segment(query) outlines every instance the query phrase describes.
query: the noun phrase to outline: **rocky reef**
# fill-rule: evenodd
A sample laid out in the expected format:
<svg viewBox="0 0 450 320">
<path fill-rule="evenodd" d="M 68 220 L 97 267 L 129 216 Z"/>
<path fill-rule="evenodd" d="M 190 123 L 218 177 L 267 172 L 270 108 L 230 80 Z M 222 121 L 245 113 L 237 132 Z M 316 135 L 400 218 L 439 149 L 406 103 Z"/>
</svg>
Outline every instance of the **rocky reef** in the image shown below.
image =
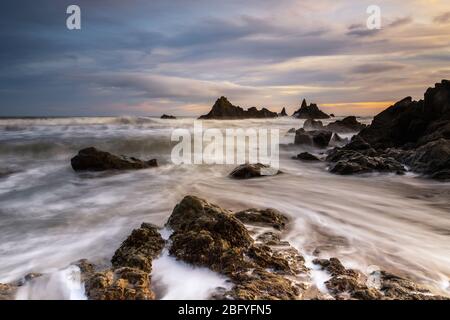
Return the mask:
<svg viewBox="0 0 450 320">
<path fill-rule="evenodd" d="M 160 118 L 163 119 L 176 119 L 176 117 L 172 115 L 163 114 Z"/>
<path fill-rule="evenodd" d="M 71 159 L 72 168 L 76 171 L 95 171 L 118 170 L 131 170 L 144 169 L 157 166 L 157 160 L 155 159 L 144 161 L 133 157 L 117 156 L 107 152 L 99 150 L 93 147 L 89 147 L 79 151 L 77 155 Z"/>
<path fill-rule="evenodd" d="M 235 106 L 230 103 L 226 97 L 222 96 L 217 100 L 208 114 L 200 116 L 199 119 L 211 119 L 234 120 L 240 119 L 263 118 L 274 118 L 278 117 L 278 114 L 269 110 L 265 108 L 260 109 L 259 111 L 256 107 L 252 107 L 247 110 L 245 110 L 239 106 Z"/>
<path fill-rule="evenodd" d="M 318 108 L 317 104 L 311 103 L 309 106 L 304 98 L 301 105 L 301 106 L 298 110 L 294 112 L 293 117 L 301 119 L 327 119 L 331 117 L 325 113 Z"/>
</svg>

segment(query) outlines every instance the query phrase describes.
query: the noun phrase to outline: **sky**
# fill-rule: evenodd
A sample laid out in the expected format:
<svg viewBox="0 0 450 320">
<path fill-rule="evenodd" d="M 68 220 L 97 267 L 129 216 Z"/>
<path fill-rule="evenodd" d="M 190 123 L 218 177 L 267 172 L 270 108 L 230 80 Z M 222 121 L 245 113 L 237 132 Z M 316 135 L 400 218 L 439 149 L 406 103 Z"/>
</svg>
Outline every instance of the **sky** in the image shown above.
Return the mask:
<svg viewBox="0 0 450 320">
<path fill-rule="evenodd" d="M 97 116 L 120 115 L 158 116 L 164 113 L 182 116 L 195 116 L 208 112 L 218 97 L 224 95 L 234 104 L 245 108 L 253 106 L 279 111 L 284 107 L 292 114 L 298 108 L 303 98 L 316 103 L 325 111 L 339 115 L 374 115 L 407 95 L 420 100 L 425 90 L 441 80 L 450 78 L 450 0 L 303 0 L 221 0 L 69 0 L 2 0 L 0 4 L 0 116 Z M 81 30 L 68 30 L 66 26 L 66 7 L 76 3 L 81 9 Z M 370 30 L 366 27 L 367 7 L 374 4 L 381 8 L 381 30 Z"/>
</svg>

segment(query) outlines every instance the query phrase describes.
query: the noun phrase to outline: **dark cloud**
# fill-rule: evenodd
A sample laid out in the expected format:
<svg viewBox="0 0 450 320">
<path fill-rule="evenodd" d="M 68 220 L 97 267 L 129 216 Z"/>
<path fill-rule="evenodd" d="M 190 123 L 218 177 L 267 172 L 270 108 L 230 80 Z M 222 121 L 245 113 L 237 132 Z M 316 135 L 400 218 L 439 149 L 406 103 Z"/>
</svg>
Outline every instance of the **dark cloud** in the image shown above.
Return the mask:
<svg viewBox="0 0 450 320">
<path fill-rule="evenodd" d="M 368 74 L 381 73 L 391 71 L 404 69 L 406 67 L 404 66 L 399 64 L 381 63 L 374 63 L 372 64 L 365 64 L 359 65 L 355 67 L 350 70 L 354 73 L 361 74 Z"/>
<path fill-rule="evenodd" d="M 403 26 L 409 24 L 413 22 L 413 19 L 410 17 L 402 17 L 404 18 L 400 18 L 396 19 L 389 24 L 389 27 L 396 27 Z"/>
<path fill-rule="evenodd" d="M 442 13 L 442 14 L 435 17 L 434 17 L 433 21 L 436 23 L 442 24 L 450 22 L 450 11 L 448 12 Z"/>
</svg>

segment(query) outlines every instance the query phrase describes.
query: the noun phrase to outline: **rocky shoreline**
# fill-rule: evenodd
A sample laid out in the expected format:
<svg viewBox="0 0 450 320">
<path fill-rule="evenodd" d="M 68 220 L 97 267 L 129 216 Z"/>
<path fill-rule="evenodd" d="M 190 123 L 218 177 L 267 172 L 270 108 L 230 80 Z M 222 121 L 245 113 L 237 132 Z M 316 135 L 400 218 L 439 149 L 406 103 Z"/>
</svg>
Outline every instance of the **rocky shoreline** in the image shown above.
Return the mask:
<svg viewBox="0 0 450 320">
<path fill-rule="evenodd" d="M 172 233 L 167 241 L 163 239 L 157 226 L 145 223 L 131 233 L 113 255 L 110 267 L 95 265 L 86 260 L 81 260 L 73 264 L 80 268 L 87 298 L 94 300 L 149 300 L 158 299 L 158 293 L 154 291 L 152 284 L 152 262 L 165 250 L 178 259 L 191 265 L 204 267 L 226 276 L 231 285 L 231 289 L 219 288 L 211 295 L 210 299 L 255 300 L 343 299 L 368 300 L 431 300 L 448 298 L 434 294 L 426 288 L 407 279 L 379 269 L 368 275 L 356 270 L 346 268 L 337 258 L 325 259 L 318 257 L 312 262 L 329 275 L 324 283 L 326 290 L 319 290 L 311 279 L 311 270 L 305 266 L 305 259 L 301 252 L 282 239 L 291 222 L 288 216 L 274 209 L 249 209 L 234 213 L 195 196 L 186 196 L 180 203 L 176 205 L 165 226 Z M 18 288 L 43 275 L 31 274 L 14 283 L 8 284 L 0 284 L 0 299 L 13 299 Z M 255 226 L 260 231 L 254 232 Z"/>
</svg>

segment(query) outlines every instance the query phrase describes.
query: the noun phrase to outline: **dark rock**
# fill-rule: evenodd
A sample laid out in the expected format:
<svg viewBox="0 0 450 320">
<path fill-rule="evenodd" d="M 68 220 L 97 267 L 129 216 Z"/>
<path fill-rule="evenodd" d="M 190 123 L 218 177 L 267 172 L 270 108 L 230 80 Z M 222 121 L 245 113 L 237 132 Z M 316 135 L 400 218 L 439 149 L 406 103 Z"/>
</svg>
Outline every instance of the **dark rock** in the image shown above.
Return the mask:
<svg viewBox="0 0 450 320">
<path fill-rule="evenodd" d="M 76 171 L 94 171 L 117 170 L 130 170 L 143 169 L 157 166 L 157 161 L 154 159 L 147 161 L 143 161 L 132 157 L 130 158 L 124 156 L 120 157 L 107 152 L 101 151 L 93 147 L 90 147 L 79 151 L 78 155 L 71 159 L 72 168 Z"/>
<path fill-rule="evenodd" d="M 286 109 L 283 107 L 282 111 L 279 113 L 279 116 L 284 117 L 284 116 L 288 116 L 287 112 L 286 114 Z"/>
<path fill-rule="evenodd" d="M 377 149 L 383 149 L 391 147 L 399 147 L 409 143 L 414 144 L 421 143 L 425 143 L 442 138 L 448 139 L 448 122 L 450 119 L 450 81 L 444 80 L 440 83 L 436 84 L 434 88 L 429 88 L 426 92 L 423 100 L 417 101 L 413 101 L 411 97 L 405 98 L 377 115 L 370 126 L 360 132 L 360 136 Z M 438 126 L 443 126 L 440 133 L 436 134 L 436 130 Z"/>
<path fill-rule="evenodd" d="M 230 174 L 230 177 L 237 179 L 247 179 L 266 176 L 271 176 L 276 175 L 281 173 L 281 171 L 274 169 L 269 166 L 259 163 L 255 164 L 243 164 L 234 169 Z"/>
<path fill-rule="evenodd" d="M 333 117 L 334 117 L 336 116 L 332 113 L 328 116 Z"/>
<path fill-rule="evenodd" d="M 168 115 L 164 114 L 161 116 L 161 119 L 176 119 L 176 117 L 172 115 Z"/>
<path fill-rule="evenodd" d="M 300 119 L 326 119 L 330 118 L 330 116 L 320 110 L 316 104 L 313 104 L 307 105 L 306 100 L 304 99 L 300 108 L 300 109 L 295 112 L 294 112 L 293 116 Z"/>
<path fill-rule="evenodd" d="M 292 158 L 294 159 L 304 161 L 322 161 L 319 158 L 312 154 L 308 152 L 304 152 L 299 154 L 296 156 Z"/>
<path fill-rule="evenodd" d="M 150 273 L 152 269 L 152 260 L 159 256 L 166 242 L 162 238 L 156 227 L 147 223 L 143 223 L 140 228 L 133 230 L 130 236 L 126 239 L 115 253 L 111 261 L 114 268 L 127 267 L 136 268 L 144 271 Z"/>
<path fill-rule="evenodd" d="M 296 129 L 294 128 L 292 128 L 288 130 L 288 133 L 295 133 L 296 131 Z"/>
<path fill-rule="evenodd" d="M 347 117 L 342 120 L 338 120 L 329 124 L 325 127 L 325 129 L 333 132 L 343 133 L 347 133 L 358 132 L 365 128 L 367 126 L 363 124 L 358 122 L 355 116 L 350 116 L 348 117 Z"/>
<path fill-rule="evenodd" d="M 328 146 L 329 143 L 332 136 L 332 132 L 322 130 L 306 131 L 303 129 L 299 129 L 296 131 L 295 142 L 293 143 L 300 145 L 308 145 L 320 148 L 324 148 Z"/>
<path fill-rule="evenodd" d="M 344 138 L 340 137 L 337 133 L 334 133 L 329 143 L 330 146 L 339 147 L 341 147 L 348 144 L 349 143 L 349 139 L 348 138 Z"/>
<path fill-rule="evenodd" d="M 217 100 L 209 113 L 205 115 L 200 116 L 199 119 L 226 119 L 230 120 L 237 119 L 263 118 L 275 118 L 279 116 L 276 112 L 272 112 L 265 108 L 258 110 L 254 107 L 250 108 L 247 110 L 242 109 L 241 107 L 232 105 L 227 99 L 227 98 L 223 96 Z"/>
<path fill-rule="evenodd" d="M 274 252 L 270 247 L 264 244 L 255 244 L 244 225 L 236 217 L 232 212 L 228 211 L 197 197 L 187 196 L 176 206 L 166 225 L 175 231 L 170 238 L 171 242 L 170 253 L 179 259 L 195 265 L 204 266 L 223 274 L 230 278 L 234 285 L 231 290 L 223 294 L 223 298 L 240 299 L 294 299 L 298 297 L 301 288 L 286 277 L 300 271 L 294 268 L 294 264 L 278 252 Z M 302 257 L 290 260 L 298 259 L 301 266 Z M 271 225 L 275 222 L 270 220 Z M 270 268 L 273 272 L 266 270 Z M 276 217 L 280 218 L 277 212 Z"/>
<path fill-rule="evenodd" d="M 284 229 L 289 220 L 287 217 L 277 210 L 273 209 L 256 209 L 252 208 L 254 209 L 249 209 L 235 213 L 235 217 L 242 222 L 246 224 L 254 224 L 272 227 L 275 229 L 280 230 Z"/>
<path fill-rule="evenodd" d="M 318 120 L 311 119 L 307 119 L 304 124 L 303 127 L 305 130 L 319 130 L 323 129 L 323 125 L 322 121 Z"/>
<path fill-rule="evenodd" d="M 143 223 L 140 228 L 133 230 L 130 236 L 123 242 L 121 246 L 115 253 L 111 261 L 114 268 L 96 272 L 95 266 L 86 260 L 81 260 L 76 263 L 80 268 L 85 285 L 86 294 L 89 299 L 98 300 L 151 300 L 155 298 L 155 295 L 151 289 L 151 279 L 152 261 L 160 255 L 165 243 L 155 226 L 147 223 Z"/>
<path fill-rule="evenodd" d="M 358 174 L 362 173 L 377 172 L 393 172 L 399 174 L 405 173 L 405 168 L 399 162 L 392 158 L 378 157 L 372 157 L 357 153 L 352 154 L 354 155 L 348 155 L 345 160 L 340 160 L 331 166 L 330 172 L 343 175 Z"/>
</svg>

